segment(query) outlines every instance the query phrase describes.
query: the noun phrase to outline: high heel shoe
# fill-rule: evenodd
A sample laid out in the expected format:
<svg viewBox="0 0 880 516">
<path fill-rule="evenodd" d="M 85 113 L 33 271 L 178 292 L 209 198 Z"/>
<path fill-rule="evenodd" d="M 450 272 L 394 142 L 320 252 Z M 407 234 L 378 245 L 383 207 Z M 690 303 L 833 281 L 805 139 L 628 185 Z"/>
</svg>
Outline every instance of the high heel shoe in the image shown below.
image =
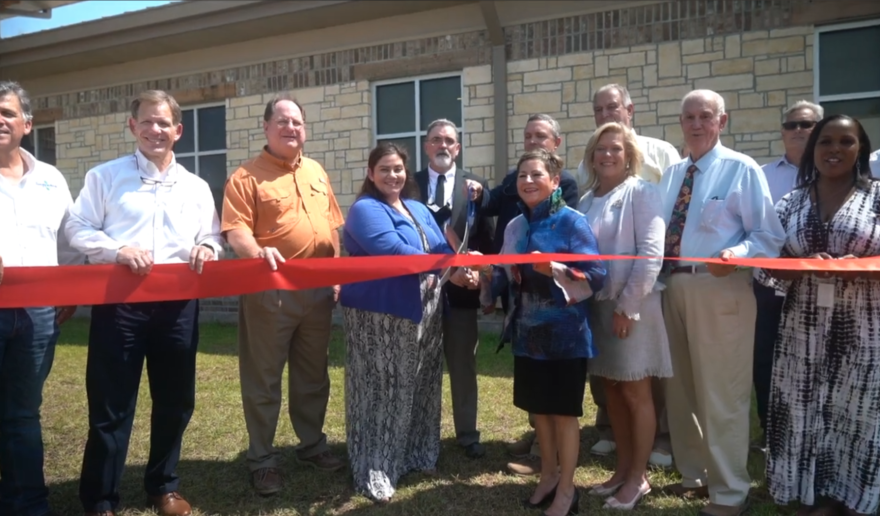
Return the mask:
<svg viewBox="0 0 880 516">
<path fill-rule="evenodd" d="M 612 496 L 606 499 L 603 508 L 629 511 L 633 510 L 640 501 L 652 491 L 650 484 L 646 483 L 641 486 L 639 490 L 631 501 L 627 503 L 620 502 L 618 499 Z"/>
<path fill-rule="evenodd" d="M 534 504 L 531 502 L 529 498 L 522 500 L 522 507 L 529 509 L 542 509 L 549 505 L 555 497 L 558 486 L 555 486 L 552 490 L 545 495 L 538 503 Z"/>
<path fill-rule="evenodd" d="M 576 487 L 570 504 L 568 512 L 567 511 L 566 516 L 573 516 L 579 514 L 579 492 Z M 541 515 L 544 516 L 549 516 L 544 512 L 542 510 Z"/>
<path fill-rule="evenodd" d="M 606 497 L 615 494 L 618 489 L 623 486 L 625 482 L 621 482 L 610 486 L 605 486 L 602 484 L 598 484 L 591 486 L 588 492 L 589 495 Z"/>
</svg>

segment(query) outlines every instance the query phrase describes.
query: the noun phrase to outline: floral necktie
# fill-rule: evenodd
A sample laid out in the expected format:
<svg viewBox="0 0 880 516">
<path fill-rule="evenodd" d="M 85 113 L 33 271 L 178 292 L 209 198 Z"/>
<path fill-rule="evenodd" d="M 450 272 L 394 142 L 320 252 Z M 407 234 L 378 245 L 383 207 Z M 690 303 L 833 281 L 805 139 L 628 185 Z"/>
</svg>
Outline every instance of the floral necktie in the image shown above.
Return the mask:
<svg viewBox="0 0 880 516">
<path fill-rule="evenodd" d="M 672 211 L 671 217 L 667 227 L 664 256 L 666 259 L 664 263 L 664 269 L 667 271 L 673 267 L 675 260 L 668 259 L 680 257 L 682 235 L 686 221 L 693 190 L 694 176 L 697 169 L 696 165 L 692 164 L 687 170 L 679 193 Z"/>
</svg>

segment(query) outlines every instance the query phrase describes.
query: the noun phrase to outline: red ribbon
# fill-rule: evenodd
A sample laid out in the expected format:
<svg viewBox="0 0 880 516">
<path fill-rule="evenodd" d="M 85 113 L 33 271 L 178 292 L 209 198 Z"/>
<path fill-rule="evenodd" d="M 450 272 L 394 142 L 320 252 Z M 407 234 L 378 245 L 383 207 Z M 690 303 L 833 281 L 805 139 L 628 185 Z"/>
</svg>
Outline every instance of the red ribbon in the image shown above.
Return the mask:
<svg viewBox="0 0 880 516">
<path fill-rule="evenodd" d="M 0 308 L 48 306 L 93 305 L 111 303 L 160 301 L 234 296 L 274 289 L 298 290 L 379 279 L 440 269 L 451 266 L 468 266 L 597 260 L 644 259 L 649 257 L 559 254 L 481 255 L 430 255 L 355 257 L 288 260 L 273 272 L 262 259 L 233 259 L 207 263 L 201 275 L 189 269 L 187 264 L 154 265 L 150 273 L 139 277 L 123 265 L 96 265 L 41 267 L 6 267 L 0 285 Z M 685 261 L 709 263 L 724 263 L 758 268 L 814 271 L 880 271 L 880 257 L 844 260 L 787 259 L 733 259 L 726 263 L 718 259 L 678 259 Z"/>
</svg>

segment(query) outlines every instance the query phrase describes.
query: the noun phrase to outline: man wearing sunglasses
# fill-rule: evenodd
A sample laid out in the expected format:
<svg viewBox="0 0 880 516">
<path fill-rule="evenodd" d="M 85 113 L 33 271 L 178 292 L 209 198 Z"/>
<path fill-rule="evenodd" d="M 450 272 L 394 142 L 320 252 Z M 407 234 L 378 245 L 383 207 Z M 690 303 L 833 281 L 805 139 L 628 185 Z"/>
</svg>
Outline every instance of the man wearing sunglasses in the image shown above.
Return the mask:
<svg viewBox="0 0 880 516">
<path fill-rule="evenodd" d="M 785 152 L 783 156 L 763 166 L 762 169 L 768 184 L 774 205 L 785 195 L 794 189 L 801 159 L 808 139 L 815 125 L 823 118 L 824 112 L 823 107 L 801 99 L 784 111 L 781 134 Z M 757 307 L 757 311 L 753 357 L 753 382 L 756 393 L 758 414 L 762 430 L 766 430 L 768 405 L 775 343 L 784 299 L 784 294 L 755 280 L 753 286 Z M 763 451 L 766 447 L 762 431 L 762 436 L 753 444 L 754 448 Z M 754 276 L 758 279 L 759 269 Z"/>
</svg>

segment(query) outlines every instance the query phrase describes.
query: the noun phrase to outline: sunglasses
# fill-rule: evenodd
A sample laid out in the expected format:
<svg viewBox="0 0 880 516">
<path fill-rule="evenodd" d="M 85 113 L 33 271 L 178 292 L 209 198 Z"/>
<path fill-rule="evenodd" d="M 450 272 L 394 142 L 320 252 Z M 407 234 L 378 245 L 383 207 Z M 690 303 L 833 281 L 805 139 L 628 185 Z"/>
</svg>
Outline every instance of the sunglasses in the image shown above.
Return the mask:
<svg viewBox="0 0 880 516">
<path fill-rule="evenodd" d="M 782 127 L 786 130 L 805 129 L 803 130 L 812 129 L 818 122 L 810 121 L 790 121 L 782 123 Z"/>
</svg>

